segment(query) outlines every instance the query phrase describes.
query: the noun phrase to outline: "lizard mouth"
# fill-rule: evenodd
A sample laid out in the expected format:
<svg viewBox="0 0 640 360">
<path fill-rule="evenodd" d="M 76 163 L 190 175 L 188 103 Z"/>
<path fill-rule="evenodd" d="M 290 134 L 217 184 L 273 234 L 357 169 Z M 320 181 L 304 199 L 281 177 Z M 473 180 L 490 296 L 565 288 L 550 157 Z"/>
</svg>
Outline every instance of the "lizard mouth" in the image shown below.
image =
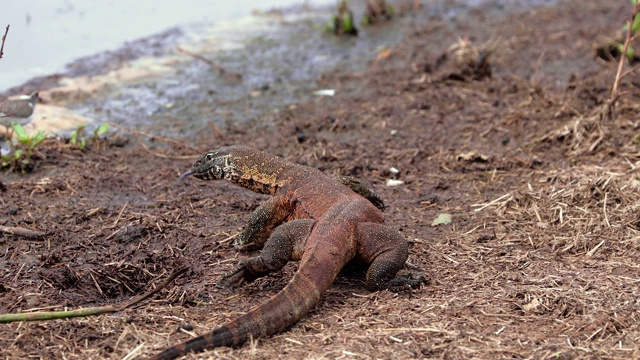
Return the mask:
<svg viewBox="0 0 640 360">
<path fill-rule="evenodd" d="M 192 175 L 196 178 L 202 180 L 212 180 L 221 179 L 224 177 L 224 173 L 220 167 L 210 162 L 202 163 L 198 162 L 192 166 L 191 170 L 181 175 L 181 177 L 184 177 Z"/>
<path fill-rule="evenodd" d="M 180 175 L 179 180 L 182 180 L 189 176 L 193 176 L 198 179 L 203 180 L 217 180 L 225 178 L 226 172 L 225 170 L 231 166 L 230 154 L 222 155 L 217 152 L 209 152 L 196 161 L 192 166 L 190 170 Z"/>
<path fill-rule="evenodd" d="M 202 169 L 204 168 L 201 168 L 197 169 L 192 169 L 188 171 L 183 174 L 178 178 L 178 182 L 182 181 L 186 178 L 190 176 L 192 176 L 196 178 L 196 179 L 205 180 L 209 180 L 209 169 L 211 168 Z"/>
</svg>

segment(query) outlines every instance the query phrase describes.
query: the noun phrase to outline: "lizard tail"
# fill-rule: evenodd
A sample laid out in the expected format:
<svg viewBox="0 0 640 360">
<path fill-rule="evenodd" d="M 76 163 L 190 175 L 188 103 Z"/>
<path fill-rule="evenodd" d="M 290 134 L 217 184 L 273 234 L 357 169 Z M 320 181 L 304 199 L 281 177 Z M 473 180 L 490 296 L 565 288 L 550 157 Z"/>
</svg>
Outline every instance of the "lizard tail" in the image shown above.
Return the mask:
<svg viewBox="0 0 640 360">
<path fill-rule="evenodd" d="M 251 337 L 256 338 L 270 335 L 284 330 L 293 325 L 311 310 L 319 301 L 322 295 L 327 291 L 340 269 L 334 271 L 325 268 L 320 272 L 312 271 L 315 269 L 307 269 L 302 265 L 289 283 L 278 293 L 264 303 L 252 309 L 247 313 L 227 323 L 207 334 L 202 335 L 166 349 L 149 360 L 165 360 L 174 359 L 189 352 L 197 352 L 223 346 L 236 346 L 247 342 Z"/>
</svg>

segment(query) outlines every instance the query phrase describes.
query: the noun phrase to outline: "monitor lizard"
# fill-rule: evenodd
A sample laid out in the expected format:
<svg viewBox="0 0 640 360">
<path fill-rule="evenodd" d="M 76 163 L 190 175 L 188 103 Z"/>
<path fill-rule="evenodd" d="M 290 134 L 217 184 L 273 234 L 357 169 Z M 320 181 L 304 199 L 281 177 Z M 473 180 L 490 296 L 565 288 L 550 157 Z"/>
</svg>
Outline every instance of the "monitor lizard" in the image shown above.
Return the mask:
<svg viewBox="0 0 640 360">
<path fill-rule="evenodd" d="M 223 275 L 218 285 L 232 288 L 282 268 L 290 260 L 301 261 L 298 270 L 288 284 L 278 293 L 264 303 L 255 307 L 245 314 L 219 327 L 211 332 L 166 349 L 151 359 L 158 360 L 174 359 L 187 353 L 223 346 L 238 346 L 249 340 L 283 331 L 294 324 L 315 307 L 343 267 L 353 259 L 368 265 L 365 285 L 371 290 L 389 289 L 395 291 L 419 286 L 424 281 L 424 277 L 396 276 L 408 257 L 408 243 L 400 233 L 385 225 L 383 215 L 379 208 L 384 207 L 381 199 L 361 182 L 353 178 L 337 179 L 323 173 L 317 169 L 292 163 L 270 154 L 245 146 L 235 145 L 207 152 L 182 177 L 190 175 L 203 180 L 227 179 L 233 183 L 259 193 L 274 195 L 252 213 L 246 227 L 236 239 L 233 245 L 239 250 L 262 249 L 260 255 L 243 260 L 231 271 Z"/>
</svg>

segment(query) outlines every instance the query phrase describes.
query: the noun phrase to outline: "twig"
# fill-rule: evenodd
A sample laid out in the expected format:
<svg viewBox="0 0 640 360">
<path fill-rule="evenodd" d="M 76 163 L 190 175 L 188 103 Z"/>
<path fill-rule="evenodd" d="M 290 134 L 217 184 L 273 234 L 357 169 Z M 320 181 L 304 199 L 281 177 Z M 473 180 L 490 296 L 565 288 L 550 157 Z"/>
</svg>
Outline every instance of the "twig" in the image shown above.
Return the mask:
<svg viewBox="0 0 640 360">
<path fill-rule="evenodd" d="M 181 47 L 178 47 L 177 50 L 182 53 L 202 61 L 206 63 L 217 70 L 218 70 L 221 75 L 225 73 L 227 71 L 226 70 L 216 63 L 209 59 L 199 54 L 190 51 Z"/>
<path fill-rule="evenodd" d="M 449 335 L 457 335 L 457 333 L 449 330 L 441 329 L 434 327 L 417 327 L 413 328 L 409 327 L 402 327 L 400 328 L 382 328 L 378 330 L 380 333 L 397 332 L 416 332 L 439 333 L 443 333 Z"/>
<path fill-rule="evenodd" d="M 117 225 L 121 218 L 128 204 L 128 201 L 127 201 L 122 208 L 119 213 L 112 227 L 118 226 Z"/>
<path fill-rule="evenodd" d="M 621 74 L 620 77 L 621 79 L 624 78 L 630 74 L 633 73 L 639 69 L 640 69 L 640 64 L 637 64 L 630 69 Z"/>
<path fill-rule="evenodd" d="M 489 202 L 485 204 L 474 204 L 470 206 L 477 207 L 479 206 L 479 208 L 474 210 L 476 212 L 482 211 L 484 209 L 494 204 L 507 197 L 511 195 L 511 193 L 508 193 L 504 195 Z"/>
<path fill-rule="evenodd" d="M 177 270 L 173 273 L 164 281 L 157 287 L 153 290 L 136 298 L 135 297 L 121 305 L 117 307 L 117 311 L 121 311 L 147 299 L 155 294 L 165 287 L 170 283 L 176 278 L 188 270 L 188 267 L 182 267 Z"/>
<path fill-rule="evenodd" d="M 2 40 L 0 47 L 0 59 L 3 57 L 4 53 L 5 52 L 3 52 L 6 39 L 10 26 L 11 25 L 7 25 L 5 31 L 5 32 L 3 36 L 1 42 Z"/>
<path fill-rule="evenodd" d="M 172 139 L 157 136 L 143 132 L 131 129 L 125 128 L 113 123 L 109 123 L 113 126 L 122 130 L 130 132 L 136 137 L 143 148 L 152 155 L 167 159 L 194 159 L 200 156 L 198 155 L 167 155 L 157 152 L 152 151 L 144 142 L 140 137 L 143 136 L 162 141 L 169 142 L 182 146 L 186 147 L 195 151 L 199 151 L 197 149 L 191 146 L 184 144 Z"/>
<path fill-rule="evenodd" d="M 604 218 L 605 222 L 610 229 L 611 225 L 609 221 L 606 209 L 607 207 L 607 199 L 608 193 L 605 193 L 605 195 L 603 205 L 603 210 Z"/>
<path fill-rule="evenodd" d="M 603 240 L 593 248 L 592 249 L 588 251 L 586 255 L 589 257 L 593 257 L 594 255 L 598 250 L 605 242 L 605 240 Z"/>
<path fill-rule="evenodd" d="M 242 75 L 238 73 L 234 73 L 228 72 L 221 66 L 213 61 L 199 54 L 190 51 L 181 47 L 178 47 L 177 50 L 182 53 L 189 56 L 202 61 L 218 71 L 220 75 L 234 80 L 240 80 L 242 77 Z"/>
<path fill-rule="evenodd" d="M 166 159 L 194 159 L 199 157 L 199 155 L 168 155 L 153 151 L 148 147 L 140 137 L 140 135 L 136 134 L 134 134 L 143 148 L 149 153 L 155 156 Z"/>
<path fill-rule="evenodd" d="M 0 233 L 5 233 L 16 236 L 22 236 L 22 237 L 35 239 L 36 238 L 40 238 L 46 235 L 45 233 L 37 231 L 30 230 L 25 228 L 18 227 L 0 226 Z"/>
<path fill-rule="evenodd" d="M 165 287 L 177 277 L 186 271 L 186 266 L 177 270 L 156 288 L 140 296 L 135 297 L 124 303 L 119 305 L 110 305 L 98 307 L 93 307 L 75 310 L 67 311 L 41 312 L 10 314 L 0 314 L 0 323 L 6 323 L 20 321 L 30 321 L 49 320 L 97 315 L 116 312 L 124 310 L 145 300 L 158 292 Z"/>
<path fill-rule="evenodd" d="M 123 360 L 128 360 L 132 359 L 137 356 L 137 355 L 144 346 L 145 344 L 146 343 L 142 342 L 135 348 L 124 357 Z"/>
<path fill-rule="evenodd" d="M 141 135 L 148 138 L 174 144 L 176 145 L 185 147 L 195 151 L 199 151 L 199 149 L 189 145 L 185 144 L 173 139 L 154 135 L 144 132 L 124 127 L 114 123 L 109 122 L 109 124 L 121 130 L 132 133 L 137 135 Z"/>
<path fill-rule="evenodd" d="M 635 19 L 640 11 L 640 2 L 635 4 L 635 6 L 630 18 L 627 22 L 627 31 L 622 53 L 619 60 L 618 67 L 615 80 L 612 89 L 610 101 L 612 107 L 618 96 L 618 92 L 619 84 L 623 77 L 631 73 L 628 71 L 622 74 L 622 70 L 628 49 L 631 42 L 635 37 L 632 33 L 632 27 L 635 21 Z M 637 67 L 634 67 L 633 70 L 637 69 Z"/>
</svg>

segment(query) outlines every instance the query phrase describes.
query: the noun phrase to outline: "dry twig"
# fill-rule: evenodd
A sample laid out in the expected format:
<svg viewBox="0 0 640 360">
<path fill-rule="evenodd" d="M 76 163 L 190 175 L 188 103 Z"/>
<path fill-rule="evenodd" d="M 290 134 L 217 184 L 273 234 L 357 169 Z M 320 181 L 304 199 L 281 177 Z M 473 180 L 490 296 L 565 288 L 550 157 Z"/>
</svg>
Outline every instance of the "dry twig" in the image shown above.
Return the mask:
<svg viewBox="0 0 640 360">
<path fill-rule="evenodd" d="M 45 233 L 24 228 L 19 227 L 0 226 L 0 233 L 6 233 L 11 235 L 34 239 L 44 237 Z"/>
<path fill-rule="evenodd" d="M 188 50 L 178 46 L 177 50 L 182 53 L 204 62 L 219 72 L 219 75 L 231 80 L 242 80 L 242 75 L 238 73 L 231 72 L 227 72 L 224 68 L 215 62 L 201 55 Z"/>
<path fill-rule="evenodd" d="M 122 130 L 132 133 L 137 138 L 139 142 L 145 150 L 151 154 L 162 158 L 171 159 L 193 159 L 199 157 L 194 155 L 187 155 L 183 156 L 177 155 L 168 155 L 152 151 L 144 142 L 141 137 L 142 136 L 152 139 L 162 141 L 167 143 L 171 143 L 188 148 L 194 151 L 198 152 L 199 150 L 192 146 L 185 144 L 173 139 L 158 136 L 154 135 L 144 132 L 136 130 L 123 127 L 114 123 L 109 123 L 110 125 Z"/>
<path fill-rule="evenodd" d="M 5 32 L 2 38 L 0 48 L 0 59 L 3 57 L 4 53 L 4 47 L 6 39 L 10 26 L 11 25 L 7 25 L 5 31 Z"/>
<path fill-rule="evenodd" d="M 48 320 L 78 317 L 82 317 L 122 311 L 147 299 L 155 294 L 165 287 L 177 277 L 186 271 L 186 266 L 177 270 L 172 274 L 156 288 L 142 295 L 135 297 L 124 303 L 119 305 L 110 305 L 98 307 L 93 307 L 75 310 L 67 311 L 39 312 L 11 314 L 0 314 L 0 323 L 6 323 L 20 321 L 29 321 Z"/>
<path fill-rule="evenodd" d="M 620 97 L 619 86 L 622 79 L 637 70 L 640 66 L 636 66 L 624 72 L 622 71 L 629 46 L 637 37 L 632 30 L 632 25 L 640 12 L 640 3 L 635 5 L 629 20 L 627 20 L 627 31 L 622 53 L 619 61 L 615 79 L 612 86 L 610 98 L 605 101 L 603 105 L 595 109 L 587 116 L 580 115 L 574 120 L 571 131 L 573 136 L 573 142 L 572 147 L 574 152 L 579 153 L 585 150 L 592 153 L 603 141 L 606 137 L 608 133 L 608 128 L 603 123 L 609 122 L 613 119 L 615 107 Z M 566 134 L 566 128 L 556 132 L 557 135 Z"/>
<path fill-rule="evenodd" d="M 640 12 L 640 2 L 635 5 L 629 20 L 627 22 L 627 30 L 623 47 L 623 50 L 619 61 L 615 79 L 612 87 L 611 96 L 608 103 L 606 105 L 609 109 L 607 110 L 607 114 L 610 118 L 612 115 L 613 108 L 619 96 L 619 84 L 622 79 L 632 73 L 640 67 L 640 65 L 636 65 L 631 69 L 623 73 L 622 72 L 623 67 L 627 52 L 631 43 L 637 38 L 637 35 L 633 33 L 632 27 L 636 18 Z"/>
<path fill-rule="evenodd" d="M 140 135 L 154 140 L 157 140 L 168 143 L 172 143 L 176 145 L 188 148 L 195 151 L 199 150 L 194 147 L 189 145 L 170 138 L 163 137 L 144 132 L 124 127 L 114 123 L 109 123 L 109 125 L 117 128 L 124 131 L 132 133 L 136 135 Z"/>
</svg>

